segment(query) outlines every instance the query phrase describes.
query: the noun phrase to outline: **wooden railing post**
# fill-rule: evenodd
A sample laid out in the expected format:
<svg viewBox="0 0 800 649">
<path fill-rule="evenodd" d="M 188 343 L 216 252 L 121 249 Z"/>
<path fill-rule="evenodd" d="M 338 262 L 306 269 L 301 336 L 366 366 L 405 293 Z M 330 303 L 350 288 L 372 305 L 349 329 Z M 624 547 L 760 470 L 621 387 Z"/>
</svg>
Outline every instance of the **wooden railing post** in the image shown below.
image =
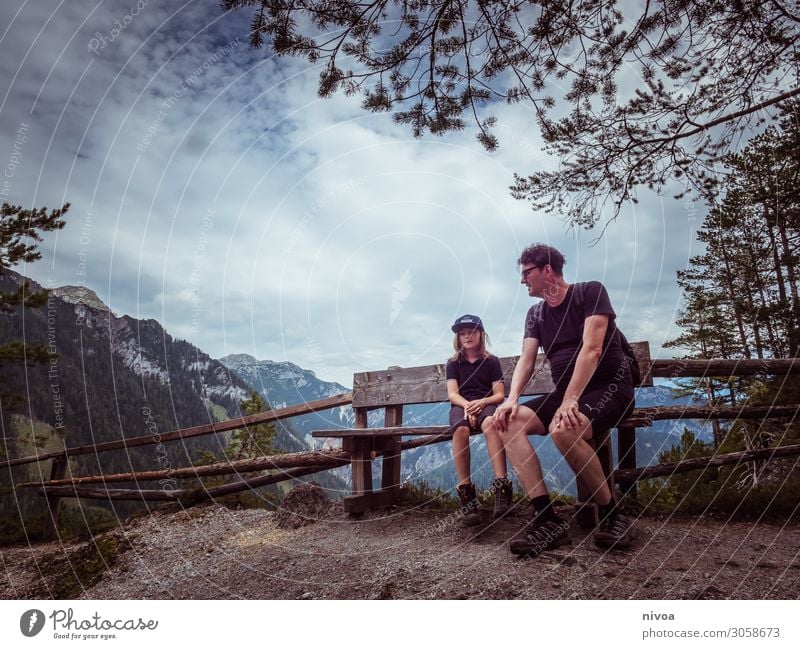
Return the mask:
<svg viewBox="0 0 800 649">
<path fill-rule="evenodd" d="M 48 512 L 47 516 L 45 517 L 42 534 L 43 540 L 53 540 L 57 536 L 59 508 L 61 496 L 48 494 L 46 496 L 46 504 Z M 50 477 L 50 481 L 64 479 L 68 465 L 68 458 L 65 454 L 52 459 Z"/>
</svg>

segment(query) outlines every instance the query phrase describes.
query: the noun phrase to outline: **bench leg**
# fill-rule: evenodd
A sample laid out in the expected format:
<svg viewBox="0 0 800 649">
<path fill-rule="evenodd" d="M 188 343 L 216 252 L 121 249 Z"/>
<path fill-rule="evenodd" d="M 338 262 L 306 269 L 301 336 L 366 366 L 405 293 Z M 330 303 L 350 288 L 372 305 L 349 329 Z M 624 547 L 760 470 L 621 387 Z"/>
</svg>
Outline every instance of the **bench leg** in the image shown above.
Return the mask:
<svg viewBox="0 0 800 649">
<path fill-rule="evenodd" d="M 637 463 L 636 452 L 636 431 L 635 426 L 620 426 L 618 430 L 618 465 L 620 469 L 631 469 L 636 468 Z M 619 484 L 625 494 L 629 494 L 636 500 L 637 493 L 636 482 L 634 481 Z"/>
<path fill-rule="evenodd" d="M 598 509 L 594 499 L 594 495 L 586 484 L 579 477 L 577 481 L 578 499 L 578 509 L 575 518 L 582 529 L 594 529 L 599 523 Z M 609 431 L 600 431 L 590 442 L 594 448 L 600 462 L 610 490 L 613 496 L 614 491 L 613 474 L 613 458 Z"/>
<path fill-rule="evenodd" d="M 371 468 L 372 454 L 372 439 L 365 439 L 356 438 L 348 440 L 351 454 L 352 484 L 352 496 L 346 497 L 343 502 L 344 511 L 348 513 L 362 513 L 372 508 L 372 472 Z"/>
<path fill-rule="evenodd" d="M 400 437 L 387 440 L 387 447 L 384 453 L 382 469 L 382 482 L 381 486 L 383 491 L 390 491 L 394 494 L 396 498 L 399 491 L 401 479 L 401 462 Z"/>
</svg>

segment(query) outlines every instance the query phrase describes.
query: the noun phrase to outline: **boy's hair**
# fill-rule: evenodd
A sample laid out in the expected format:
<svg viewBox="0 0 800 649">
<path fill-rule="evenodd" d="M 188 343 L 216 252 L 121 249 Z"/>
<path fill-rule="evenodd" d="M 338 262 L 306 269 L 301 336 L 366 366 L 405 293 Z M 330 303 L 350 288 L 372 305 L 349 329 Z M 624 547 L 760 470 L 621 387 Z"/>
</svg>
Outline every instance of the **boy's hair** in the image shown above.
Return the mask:
<svg viewBox="0 0 800 649">
<path fill-rule="evenodd" d="M 481 358 L 488 358 L 493 355 L 487 350 L 487 347 L 490 343 L 488 335 L 484 330 L 478 330 L 481 335 L 481 342 L 479 352 Z M 462 351 L 459 342 L 459 333 L 455 333 L 454 337 L 453 346 L 455 352 L 453 356 L 448 359 L 450 361 L 459 361 L 462 357 Z"/>
<path fill-rule="evenodd" d="M 555 248 L 542 243 L 536 243 L 523 250 L 518 260 L 518 265 L 532 264 L 542 269 L 545 265 L 549 264 L 556 275 L 563 276 L 563 268 L 566 261 L 562 253 Z"/>
</svg>

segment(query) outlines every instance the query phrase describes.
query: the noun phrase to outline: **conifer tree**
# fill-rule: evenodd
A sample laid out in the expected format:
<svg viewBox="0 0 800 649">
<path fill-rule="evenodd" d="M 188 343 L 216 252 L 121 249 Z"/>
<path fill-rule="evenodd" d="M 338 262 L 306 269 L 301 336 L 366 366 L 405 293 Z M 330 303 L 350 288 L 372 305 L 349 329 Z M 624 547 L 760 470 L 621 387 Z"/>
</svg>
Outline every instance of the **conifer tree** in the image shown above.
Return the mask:
<svg viewBox="0 0 800 649">
<path fill-rule="evenodd" d="M 415 136 L 462 130 L 472 121 L 480 144 L 492 151 L 500 140 L 491 108 L 493 102 L 521 103 L 538 125 L 548 151 L 558 157 L 558 170 L 517 175 L 511 194 L 538 207 L 563 213 L 571 224 L 592 227 L 607 204 L 617 212 L 625 201 L 635 200 L 637 185 L 663 189 L 675 178 L 711 199 L 718 189 L 717 164 L 747 132 L 760 125 L 800 92 L 796 83 L 800 70 L 796 45 L 799 16 L 796 3 L 787 0 L 720 2 L 716 0 L 656 0 L 644 3 L 588 0 L 414 0 L 222 0 L 223 10 L 240 9 L 251 12 L 250 39 L 253 48 L 269 45 L 276 54 L 304 57 L 321 67 L 318 94 L 326 98 L 339 90 L 363 96 L 362 108 L 375 112 L 392 112 L 394 121 L 408 125 Z"/>
<path fill-rule="evenodd" d="M 4 202 L 0 208 L 0 276 L 6 270 L 19 263 L 33 263 L 42 257 L 38 247 L 42 240 L 41 233 L 63 229 L 66 223 L 64 216 L 70 207 L 68 203 L 57 209 L 48 211 L 46 207 L 30 209 Z M 36 308 L 44 305 L 47 298 L 47 291 L 35 291 L 24 281 L 15 291 L 0 291 L 0 317 L 9 317 L 15 307 Z M 27 343 L 23 341 L 10 341 L 0 345 L 0 367 L 6 363 L 19 364 L 23 363 L 32 364 L 43 362 L 47 359 L 47 350 L 45 345 Z M 19 404 L 19 397 L 6 386 L 0 385 L 0 399 L 5 409 Z"/>
<path fill-rule="evenodd" d="M 274 423 L 263 423 L 236 430 L 233 434 L 227 453 L 228 457 L 235 460 L 271 455 L 275 453 L 274 443 L 277 432 Z M 257 392 L 253 391 L 249 399 L 240 401 L 240 407 L 243 417 L 272 410 L 271 408 Z"/>
</svg>

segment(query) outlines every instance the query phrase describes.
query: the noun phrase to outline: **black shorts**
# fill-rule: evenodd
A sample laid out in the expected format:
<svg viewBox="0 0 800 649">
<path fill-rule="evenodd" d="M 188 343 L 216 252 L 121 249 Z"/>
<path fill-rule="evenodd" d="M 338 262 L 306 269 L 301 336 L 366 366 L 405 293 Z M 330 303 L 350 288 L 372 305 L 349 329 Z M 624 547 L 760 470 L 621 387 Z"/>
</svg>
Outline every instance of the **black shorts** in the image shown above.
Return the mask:
<svg viewBox="0 0 800 649">
<path fill-rule="evenodd" d="M 579 410 L 591 421 L 593 432 L 598 432 L 617 427 L 619 421 L 626 418 L 635 406 L 633 386 L 623 383 L 612 383 L 605 387 L 592 389 L 584 392 L 579 399 Z M 563 393 L 553 392 L 519 404 L 529 408 L 534 411 L 542 422 L 547 432 L 554 416 L 563 401 Z"/>
<path fill-rule="evenodd" d="M 460 426 L 465 426 L 469 428 L 470 426 L 465 416 L 465 409 L 459 406 L 451 406 L 449 418 L 450 427 L 453 431 Z M 477 421 L 476 428 L 470 429 L 480 431 L 483 421 L 487 418 L 493 415 L 497 407 L 496 405 L 486 405 L 481 411 L 477 417 Z"/>
</svg>

